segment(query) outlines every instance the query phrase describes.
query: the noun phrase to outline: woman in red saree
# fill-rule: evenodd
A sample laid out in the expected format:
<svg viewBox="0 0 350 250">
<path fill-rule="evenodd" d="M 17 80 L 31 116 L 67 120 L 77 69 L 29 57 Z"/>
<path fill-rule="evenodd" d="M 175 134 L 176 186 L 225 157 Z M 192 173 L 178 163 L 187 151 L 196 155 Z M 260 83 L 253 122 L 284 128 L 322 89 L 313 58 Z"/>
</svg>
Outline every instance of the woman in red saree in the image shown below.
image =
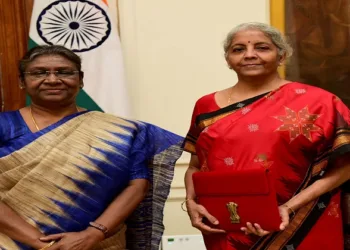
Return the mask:
<svg viewBox="0 0 350 250">
<path fill-rule="evenodd" d="M 318 88 L 295 82 L 289 82 L 280 78 L 277 69 L 290 53 L 290 49 L 279 32 L 268 25 L 256 23 L 249 23 L 238 26 L 229 33 L 224 46 L 226 59 L 230 68 L 237 72 L 238 82 L 233 87 L 204 96 L 197 101 L 193 113 L 191 127 L 183 148 L 193 154 L 185 178 L 187 194 L 186 204 L 193 226 L 202 231 L 207 249 L 214 250 L 268 249 L 307 250 L 313 249 L 332 250 L 344 249 L 343 214 L 341 196 L 345 191 L 339 187 L 349 179 L 350 171 L 350 112 L 340 99 L 328 92 Z M 202 206 L 196 203 L 191 174 L 198 171 L 221 171 L 231 169 L 247 169 L 249 168 L 267 168 L 274 172 L 277 197 L 282 223 L 279 232 L 268 232 L 253 222 L 249 223 L 237 233 L 227 233 L 203 223 L 203 217 L 214 225 L 220 223 Z"/>
</svg>

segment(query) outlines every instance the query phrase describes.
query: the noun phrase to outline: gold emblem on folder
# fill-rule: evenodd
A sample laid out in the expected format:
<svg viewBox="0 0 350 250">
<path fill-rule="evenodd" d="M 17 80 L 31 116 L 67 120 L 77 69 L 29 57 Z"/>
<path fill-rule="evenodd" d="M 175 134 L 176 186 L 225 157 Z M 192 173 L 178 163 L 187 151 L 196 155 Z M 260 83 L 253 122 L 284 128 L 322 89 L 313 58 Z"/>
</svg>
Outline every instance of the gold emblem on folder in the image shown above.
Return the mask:
<svg viewBox="0 0 350 250">
<path fill-rule="evenodd" d="M 240 223 L 240 216 L 238 215 L 237 210 L 238 204 L 237 204 L 233 202 L 230 202 L 226 204 L 228 210 L 230 214 L 230 219 L 232 224 Z"/>
</svg>

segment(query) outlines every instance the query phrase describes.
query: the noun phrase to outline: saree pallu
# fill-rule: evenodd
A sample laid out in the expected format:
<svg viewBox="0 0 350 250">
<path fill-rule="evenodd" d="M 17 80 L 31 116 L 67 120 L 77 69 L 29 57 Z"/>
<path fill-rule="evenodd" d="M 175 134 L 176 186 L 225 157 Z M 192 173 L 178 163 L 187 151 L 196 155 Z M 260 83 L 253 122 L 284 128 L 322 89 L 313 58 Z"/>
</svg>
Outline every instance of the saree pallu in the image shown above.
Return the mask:
<svg viewBox="0 0 350 250">
<path fill-rule="evenodd" d="M 268 168 L 274 176 L 278 203 L 281 205 L 322 177 L 333 165 L 334 160 L 350 151 L 350 113 L 348 108 L 335 96 L 321 89 L 298 83 L 289 83 L 265 95 L 242 102 L 213 112 L 201 114 L 196 117 L 196 129 L 200 132 L 197 139 L 193 134 L 188 135 L 184 145 L 185 150 L 196 153 L 199 159 L 202 171 L 210 171 L 235 170 L 253 168 Z M 340 187 L 323 195 L 298 210 L 295 215 L 290 217 L 290 223 L 284 231 L 273 232 L 264 237 L 246 236 L 243 232 L 231 233 L 223 235 L 203 235 L 208 250 L 276 249 L 301 250 L 321 249 L 326 250 L 337 250 L 344 249 L 343 225 L 342 218 L 348 204 L 341 204 L 341 191 Z M 195 151 L 193 151 L 193 142 L 195 142 Z"/>
<path fill-rule="evenodd" d="M 100 243 L 95 249 L 117 249 L 158 250 L 160 239 L 164 229 L 162 221 L 164 204 L 169 193 L 175 163 L 182 153 L 181 146 L 182 138 L 176 135 L 150 124 L 120 118 L 99 112 L 82 112 L 69 116 L 54 124 L 36 133 L 31 133 L 18 112 L 0 113 L 1 122 L 0 135 L 0 199 L 15 211 L 30 224 L 36 227 L 46 235 L 55 233 L 80 231 L 86 229 L 90 222 L 98 218 L 119 193 L 121 193 L 132 179 L 148 179 L 150 183 L 150 188 L 146 197 L 130 217 L 125 221 L 126 227 L 122 224 L 116 234 Z M 11 239 L 4 234 L 0 234 L 0 249 L 14 250 L 31 248 Z"/>
</svg>

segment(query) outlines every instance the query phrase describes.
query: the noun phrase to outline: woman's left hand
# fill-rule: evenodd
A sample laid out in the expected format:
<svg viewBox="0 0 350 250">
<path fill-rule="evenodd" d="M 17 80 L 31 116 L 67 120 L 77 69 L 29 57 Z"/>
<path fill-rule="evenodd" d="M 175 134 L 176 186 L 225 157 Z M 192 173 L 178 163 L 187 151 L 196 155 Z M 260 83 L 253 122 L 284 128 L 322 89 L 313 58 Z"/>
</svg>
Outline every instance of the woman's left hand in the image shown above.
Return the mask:
<svg viewBox="0 0 350 250">
<path fill-rule="evenodd" d="M 289 224 L 289 207 L 285 205 L 281 205 L 280 207 L 279 205 L 279 212 L 281 219 L 280 230 L 284 230 Z"/>
<path fill-rule="evenodd" d="M 246 223 L 247 227 L 242 227 L 241 229 L 246 235 L 250 234 L 254 234 L 260 236 L 264 236 L 270 233 L 271 232 L 262 229 L 259 224 L 255 223 L 253 224 L 249 222 Z"/>
<path fill-rule="evenodd" d="M 247 227 L 242 227 L 241 230 L 246 234 L 254 234 L 262 237 L 270 233 L 270 232 L 265 230 L 261 228 L 259 224 L 255 223 L 253 224 L 249 222 L 247 222 Z M 288 206 L 282 205 L 280 206 L 279 207 L 279 212 L 281 219 L 280 230 L 284 230 L 288 225 L 289 223 L 289 215 Z"/>
<path fill-rule="evenodd" d="M 86 230 L 79 232 L 62 233 L 50 235 L 40 238 L 41 241 L 50 242 L 54 240 L 57 242 L 47 249 L 50 250 L 88 250 L 92 249 L 95 245 L 104 239 L 104 234 L 100 231 L 96 229 L 88 227 Z"/>
</svg>

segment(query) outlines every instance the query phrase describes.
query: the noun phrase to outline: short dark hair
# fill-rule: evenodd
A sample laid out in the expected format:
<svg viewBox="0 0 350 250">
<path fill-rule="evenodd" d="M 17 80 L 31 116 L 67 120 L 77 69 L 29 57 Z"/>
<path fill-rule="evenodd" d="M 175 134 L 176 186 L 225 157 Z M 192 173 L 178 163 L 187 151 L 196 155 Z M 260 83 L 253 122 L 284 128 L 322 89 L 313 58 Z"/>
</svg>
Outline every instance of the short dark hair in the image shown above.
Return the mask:
<svg viewBox="0 0 350 250">
<path fill-rule="evenodd" d="M 19 62 L 19 66 L 18 64 L 20 77 L 23 81 L 25 71 L 27 66 L 36 58 L 40 56 L 47 55 L 59 55 L 66 58 L 67 59 L 73 63 L 74 63 L 78 70 L 81 72 L 81 65 L 82 61 L 80 57 L 72 51 L 63 46 L 59 45 L 40 45 L 42 46 L 37 46 L 29 50 L 23 57 Z"/>
</svg>

